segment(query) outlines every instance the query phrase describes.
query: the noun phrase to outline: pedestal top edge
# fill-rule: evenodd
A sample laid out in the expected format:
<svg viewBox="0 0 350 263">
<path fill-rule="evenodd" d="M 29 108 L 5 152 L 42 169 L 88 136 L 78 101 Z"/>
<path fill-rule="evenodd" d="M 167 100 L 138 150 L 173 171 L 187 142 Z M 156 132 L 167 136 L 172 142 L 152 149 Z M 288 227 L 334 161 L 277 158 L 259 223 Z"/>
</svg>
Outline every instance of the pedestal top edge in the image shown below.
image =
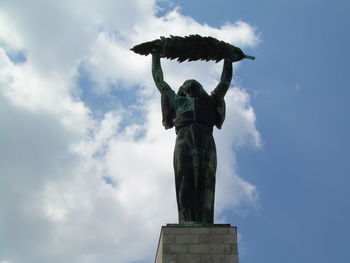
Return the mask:
<svg viewBox="0 0 350 263">
<path fill-rule="evenodd" d="M 236 228 L 236 226 L 232 226 L 229 224 L 167 224 L 166 226 L 162 226 L 162 228 L 165 227 L 222 227 L 220 228 L 225 227 L 232 227 Z"/>
</svg>

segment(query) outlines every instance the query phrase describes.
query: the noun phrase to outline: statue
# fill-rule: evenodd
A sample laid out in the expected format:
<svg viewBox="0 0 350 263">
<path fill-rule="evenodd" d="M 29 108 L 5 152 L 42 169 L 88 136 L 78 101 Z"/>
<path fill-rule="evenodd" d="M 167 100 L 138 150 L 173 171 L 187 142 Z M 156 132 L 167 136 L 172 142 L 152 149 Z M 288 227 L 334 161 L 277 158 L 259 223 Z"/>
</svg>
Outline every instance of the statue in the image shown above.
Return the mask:
<svg viewBox="0 0 350 263">
<path fill-rule="evenodd" d="M 152 73 L 155 84 L 161 94 L 161 103 L 163 124 L 166 129 L 174 127 L 177 135 L 174 153 L 174 165 L 176 194 L 179 220 L 179 224 L 213 224 L 214 214 L 215 177 L 217 162 L 215 141 L 212 134 L 214 125 L 220 129 L 225 119 L 225 104 L 224 97 L 230 85 L 232 77 L 232 62 L 247 58 L 254 59 L 254 57 L 245 55 L 240 49 L 224 42 L 210 37 L 203 37 L 196 35 L 183 38 L 179 37 L 164 38 L 135 46 L 132 50 L 137 53 L 145 55 L 152 54 Z M 205 91 L 200 83 L 195 80 L 186 80 L 176 94 L 164 80 L 160 57 L 178 58 L 178 61 L 202 59 L 219 61 L 224 58 L 223 69 L 220 82 L 210 95 Z"/>
</svg>

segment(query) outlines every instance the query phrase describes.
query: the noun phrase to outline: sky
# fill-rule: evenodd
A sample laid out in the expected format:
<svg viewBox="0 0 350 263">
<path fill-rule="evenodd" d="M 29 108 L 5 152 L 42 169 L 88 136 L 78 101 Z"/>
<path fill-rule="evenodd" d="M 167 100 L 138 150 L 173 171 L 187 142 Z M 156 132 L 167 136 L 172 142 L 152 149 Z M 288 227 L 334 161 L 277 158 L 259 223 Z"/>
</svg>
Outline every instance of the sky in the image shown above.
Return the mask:
<svg viewBox="0 0 350 263">
<path fill-rule="evenodd" d="M 218 154 L 218 163 L 215 208 L 215 222 L 237 226 L 239 234 L 239 254 L 241 262 L 300 262 L 347 262 L 350 257 L 349 229 L 350 211 L 349 137 L 350 131 L 347 100 L 350 94 L 348 87 L 348 68 L 350 39 L 347 32 L 350 25 L 348 13 L 350 5 L 347 1 L 285 0 L 248 1 L 118 0 L 7 1 L 1 0 L 0 9 L 0 263 L 90 263 L 94 262 L 133 263 L 153 262 L 161 226 L 177 222 L 177 214 L 172 159 L 175 136 L 174 130 L 165 130 L 161 124 L 160 96 L 154 85 L 151 74 L 151 58 L 135 54 L 129 50 L 134 45 L 164 36 L 197 34 L 214 37 L 240 47 L 248 54 L 256 57 L 256 61 L 246 60 L 234 64 L 233 82 L 225 98 L 227 109 L 226 119 L 222 129 L 214 131 Z M 178 62 L 162 59 L 165 80 L 175 91 L 188 78 L 196 78 L 209 93 L 219 82 L 223 62 Z"/>
</svg>

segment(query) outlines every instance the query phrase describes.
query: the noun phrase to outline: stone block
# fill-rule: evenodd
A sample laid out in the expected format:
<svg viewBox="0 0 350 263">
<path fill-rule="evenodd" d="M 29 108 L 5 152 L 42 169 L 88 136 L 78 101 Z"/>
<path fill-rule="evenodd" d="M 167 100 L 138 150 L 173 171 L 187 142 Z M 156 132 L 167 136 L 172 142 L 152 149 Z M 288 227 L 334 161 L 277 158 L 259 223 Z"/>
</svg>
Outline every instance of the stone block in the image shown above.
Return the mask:
<svg viewBox="0 0 350 263">
<path fill-rule="evenodd" d="M 166 243 L 175 243 L 176 241 L 176 235 L 174 234 L 166 234 L 168 235 L 163 235 L 163 242 Z"/>
<path fill-rule="evenodd" d="M 213 254 L 222 254 L 226 255 L 230 254 L 230 245 L 228 244 L 213 244 L 211 245 L 210 246 L 210 253 Z"/>
<path fill-rule="evenodd" d="M 230 229 L 228 228 L 220 227 L 216 227 L 211 229 L 210 228 L 210 233 L 215 234 L 228 234 L 230 233 Z"/>
<path fill-rule="evenodd" d="M 238 263 L 237 236 L 237 228 L 229 225 L 202 225 L 198 226 L 194 225 L 177 225 L 174 224 L 162 227 L 155 263 L 219 263 Z"/>
<path fill-rule="evenodd" d="M 176 263 L 177 262 L 176 257 L 176 255 L 174 254 L 166 254 L 168 255 L 164 255 L 162 258 L 162 261 L 159 262 L 174 263 Z"/>
<path fill-rule="evenodd" d="M 186 263 L 202 263 L 200 255 L 196 254 L 180 254 L 182 255 L 177 255 L 176 260 L 177 258 L 177 262 Z"/>
<path fill-rule="evenodd" d="M 230 254 L 234 255 L 238 255 L 238 248 L 237 243 L 232 243 L 234 244 L 229 244 L 230 248 Z"/>
<path fill-rule="evenodd" d="M 189 252 L 189 248 L 188 245 L 184 244 L 163 244 L 163 252 L 166 254 L 180 254 L 187 253 Z"/>
<path fill-rule="evenodd" d="M 237 241 L 234 234 L 224 234 L 222 235 L 223 243 L 228 244 L 237 243 Z"/>
<path fill-rule="evenodd" d="M 193 227 L 195 228 L 190 228 L 189 231 L 189 233 L 194 234 L 208 234 L 210 233 L 210 229 L 209 229 L 206 227 Z"/>
<path fill-rule="evenodd" d="M 189 246 L 189 250 L 191 254 L 204 254 L 209 252 L 210 250 L 210 245 L 208 244 L 192 244 Z"/>
<path fill-rule="evenodd" d="M 194 244 L 199 243 L 199 235 L 197 234 L 176 234 L 176 243 L 185 244 Z"/>
<path fill-rule="evenodd" d="M 232 227 L 229 229 L 229 233 L 231 234 L 235 234 L 233 235 L 237 236 L 237 227 Z"/>
<path fill-rule="evenodd" d="M 238 255 L 230 255 L 226 256 L 225 262 L 224 260 L 223 263 L 239 263 L 239 260 Z"/>
<path fill-rule="evenodd" d="M 199 242 L 202 244 L 222 244 L 223 242 L 223 235 L 221 234 L 201 234 L 203 235 L 199 235 Z"/>
<path fill-rule="evenodd" d="M 205 255 L 201 255 L 200 262 L 203 263 L 224 263 L 226 260 L 226 256 L 224 255 L 219 255 L 203 254 Z"/>
</svg>

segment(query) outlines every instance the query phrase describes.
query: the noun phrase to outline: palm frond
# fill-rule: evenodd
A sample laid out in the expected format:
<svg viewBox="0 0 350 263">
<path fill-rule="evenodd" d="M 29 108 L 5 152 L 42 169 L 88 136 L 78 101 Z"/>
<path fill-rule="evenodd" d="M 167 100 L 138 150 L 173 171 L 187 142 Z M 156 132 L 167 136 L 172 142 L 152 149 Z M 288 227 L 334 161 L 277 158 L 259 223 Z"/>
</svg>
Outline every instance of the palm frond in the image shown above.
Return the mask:
<svg viewBox="0 0 350 263">
<path fill-rule="evenodd" d="M 241 49 L 235 46 L 208 36 L 204 37 L 199 35 L 191 35 L 183 37 L 177 36 L 164 37 L 151 41 L 142 43 L 131 48 L 131 50 L 140 55 L 148 55 L 154 53 L 158 53 L 161 57 L 171 59 L 177 59 L 178 62 L 182 62 L 186 60 L 190 61 L 203 60 L 207 61 L 212 60 L 218 62 L 223 59 L 229 59 L 234 62 L 239 61 L 245 58 L 251 59 L 255 59 L 255 57 L 246 55 Z"/>
</svg>

